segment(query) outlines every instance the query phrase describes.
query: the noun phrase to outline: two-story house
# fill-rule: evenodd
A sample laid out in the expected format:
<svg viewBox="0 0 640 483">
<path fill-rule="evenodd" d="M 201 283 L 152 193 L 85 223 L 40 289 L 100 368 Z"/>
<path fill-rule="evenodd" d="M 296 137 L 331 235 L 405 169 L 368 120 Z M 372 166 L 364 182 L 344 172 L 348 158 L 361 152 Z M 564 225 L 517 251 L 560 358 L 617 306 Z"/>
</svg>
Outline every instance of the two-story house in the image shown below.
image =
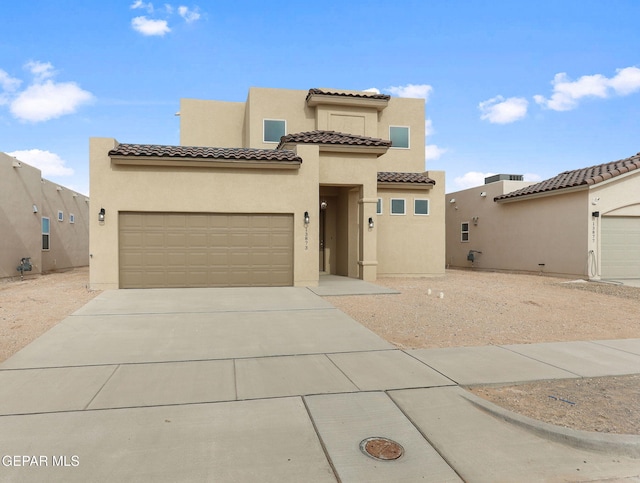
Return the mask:
<svg viewBox="0 0 640 483">
<path fill-rule="evenodd" d="M 182 99 L 180 109 L 180 146 L 122 144 L 111 138 L 91 138 L 91 224 L 91 286 L 97 288 L 207 287 L 212 286 L 316 286 L 321 272 L 374 281 L 380 276 L 427 276 L 445 273 L 444 172 L 425 172 L 425 101 L 364 92 L 312 89 L 308 91 L 261 88 L 251 88 L 245 102 Z"/>
</svg>

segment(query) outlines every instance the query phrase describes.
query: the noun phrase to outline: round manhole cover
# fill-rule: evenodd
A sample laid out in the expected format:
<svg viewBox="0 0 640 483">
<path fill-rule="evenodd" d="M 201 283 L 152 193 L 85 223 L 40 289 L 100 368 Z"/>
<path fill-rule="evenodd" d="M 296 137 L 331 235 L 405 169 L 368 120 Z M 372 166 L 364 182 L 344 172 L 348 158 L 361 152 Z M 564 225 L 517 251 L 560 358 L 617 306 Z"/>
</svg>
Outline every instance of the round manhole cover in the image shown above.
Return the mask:
<svg viewBox="0 0 640 483">
<path fill-rule="evenodd" d="M 361 451 L 368 456 L 378 460 L 389 461 L 399 459 L 404 453 L 404 448 L 398 443 L 387 438 L 379 437 L 370 437 L 372 438 L 367 438 L 360 442 L 360 447 Z"/>
</svg>

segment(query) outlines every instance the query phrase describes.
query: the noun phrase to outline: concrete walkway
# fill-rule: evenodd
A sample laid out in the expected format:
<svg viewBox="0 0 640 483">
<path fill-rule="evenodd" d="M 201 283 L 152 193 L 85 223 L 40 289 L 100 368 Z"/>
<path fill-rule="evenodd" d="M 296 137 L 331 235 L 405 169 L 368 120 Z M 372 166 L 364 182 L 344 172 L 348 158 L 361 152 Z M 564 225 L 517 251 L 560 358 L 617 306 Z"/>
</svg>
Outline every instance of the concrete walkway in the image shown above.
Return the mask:
<svg viewBox="0 0 640 483">
<path fill-rule="evenodd" d="M 640 482 L 640 437 L 600 435 L 564 430 L 524 420 L 474 398 L 459 385 L 640 373 L 640 339 L 400 351 L 341 312 L 306 288 L 227 289 L 174 289 L 106 291 L 0 366 L 0 481 L 204 481 L 237 482 L 510 481 L 576 481 L 629 478 Z M 385 437 L 402 445 L 404 455 L 394 461 L 380 461 L 362 453 L 361 442 L 370 437 Z M 333 279 L 325 291 L 334 294 L 374 289 L 368 284 L 353 289 Z"/>
</svg>

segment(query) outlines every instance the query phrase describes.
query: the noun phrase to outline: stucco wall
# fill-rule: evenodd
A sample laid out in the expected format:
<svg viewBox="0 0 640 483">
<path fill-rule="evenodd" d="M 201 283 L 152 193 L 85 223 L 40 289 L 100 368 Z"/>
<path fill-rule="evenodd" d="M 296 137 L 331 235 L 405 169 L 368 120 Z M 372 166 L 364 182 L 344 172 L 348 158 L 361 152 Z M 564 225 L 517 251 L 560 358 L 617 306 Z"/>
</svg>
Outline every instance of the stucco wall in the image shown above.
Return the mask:
<svg viewBox="0 0 640 483">
<path fill-rule="evenodd" d="M 524 183 L 500 181 L 446 195 L 447 265 L 454 267 L 474 267 L 484 269 L 541 272 L 558 275 L 587 276 L 588 245 L 587 240 L 589 226 L 586 211 L 588 192 L 584 190 L 505 203 L 494 202 L 493 197 L 516 190 L 531 183 Z M 464 221 L 469 223 L 469 242 L 461 242 L 461 225 Z M 483 252 L 476 255 L 473 264 L 466 259 L 470 249 Z M 487 197 L 479 196 L 484 191 Z M 456 199 L 455 203 L 450 203 L 450 199 Z"/>
<path fill-rule="evenodd" d="M 108 138 L 92 138 L 90 143 L 92 204 L 90 221 L 91 237 L 91 287 L 99 289 L 118 288 L 118 211 L 131 211 L 229 213 L 294 213 L 294 285 L 315 285 L 318 279 L 318 219 L 306 229 L 303 222 L 304 212 L 315 213 L 318 205 L 318 146 L 298 146 L 298 153 L 304 160 L 299 170 L 210 168 L 168 168 L 112 165 L 107 152 L 116 146 L 116 140 Z M 96 216 L 101 207 L 107 212 L 105 222 L 100 224 Z"/>
<path fill-rule="evenodd" d="M 87 266 L 89 262 L 89 204 L 86 197 L 50 181 L 43 180 L 42 184 L 43 200 L 43 216 L 50 216 L 50 250 L 42 252 L 42 268 L 44 272 L 80 266 Z M 63 217 L 62 221 L 58 221 L 58 211 L 62 212 Z M 70 218 L 70 214 L 74 214 L 74 224 Z"/>
<path fill-rule="evenodd" d="M 245 106 L 243 102 L 234 102 L 188 99 L 180 99 L 180 144 L 184 146 L 243 147 L 243 135 Z"/>
<path fill-rule="evenodd" d="M 89 245 L 88 212 L 88 204 L 85 196 L 56 183 L 41 178 L 41 171 L 4 153 L 0 153 L 0 233 L 0 278 L 18 276 L 16 269 L 22 257 L 31 257 L 33 270 L 26 273 L 35 274 L 59 269 L 63 269 L 88 265 Z M 50 221 L 50 249 L 42 251 L 42 217 L 48 217 Z M 58 211 L 62 211 L 64 218 L 62 222 L 57 221 Z M 75 214 L 75 223 L 70 223 L 69 213 Z M 19 162 L 20 167 L 13 167 L 14 162 Z M 37 207 L 38 212 L 34 214 L 33 205 Z"/>
<path fill-rule="evenodd" d="M 378 276 L 436 276 L 443 275 L 445 270 L 444 189 L 444 172 L 430 171 L 427 175 L 436 181 L 436 185 L 428 190 L 388 188 L 378 187 L 378 197 L 382 199 L 383 207 L 382 214 L 374 215 L 375 227 L 378 233 Z M 390 210 L 390 198 L 405 198 L 406 215 L 391 215 Z M 429 215 L 414 215 L 414 199 L 429 199 Z"/>
<path fill-rule="evenodd" d="M 0 262 L 0 278 L 13 277 L 20 274 L 16 270 L 21 258 L 30 256 L 33 267 L 32 273 L 41 273 L 42 269 L 41 256 L 41 221 L 42 199 L 41 176 L 40 170 L 23 163 L 21 168 L 12 168 L 12 162 L 18 161 L 4 153 L 0 153 Z M 34 203 L 38 207 L 39 213 L 33 213 Z"/>
</svg>

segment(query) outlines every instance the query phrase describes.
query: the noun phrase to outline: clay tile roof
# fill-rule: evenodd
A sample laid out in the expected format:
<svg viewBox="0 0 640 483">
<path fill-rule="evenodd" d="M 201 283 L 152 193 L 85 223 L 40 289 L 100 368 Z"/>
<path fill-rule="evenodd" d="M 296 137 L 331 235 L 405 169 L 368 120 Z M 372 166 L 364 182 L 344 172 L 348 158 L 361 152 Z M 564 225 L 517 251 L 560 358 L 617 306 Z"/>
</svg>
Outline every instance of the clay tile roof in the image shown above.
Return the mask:
<svg viewBox="0 0 640 483">
<path fill-rule="evenodd" d="M 377 172 L 377 179 L 378 183 L 414 183 L 435 185 L 437 183 L 428 177 L 423 173 L 392 172 Z"/>
<path fill-rule="evenodd" d="M 292 151 L 288 150 L 255 149 L 247 148 L 226 148 L 182 146 L 155 145 L 133 144 L 120 144 L 114 149 L 108 152 L 109 156 L 133 156 L 183 158 L 192 158 L 242 160 L 275 161 L 301 162 L 303 160 Z"/>
<path fill-rule="evenodd" d="M 383 147 L 390 147 L 391 141 L 381 139 L 331 131 L 317 130 L 316 131 L 304 132 L 286 135 L 281 137 L 281 141 L 276 149 L 280 149 L 285 143 L 291 143 L 329 144 L 338 145 L 362 146 Z"/>
<path fill-rule="evenodd" d="M 585 185 L 593 185 L 620 175 L 633 170 L 640 169 L 640 152 L 632 157 L 617 161 L 594 166 L 581 169 L 563 172 L 552 178 L 529 186 L 494 198 L 494 201 L 509 199 L 529 195 L 558 190 Z"/>
<path fill-rule="evenodd" d="M 322 90 L 317 88 L 313 88 L 308 91 L 307 99 L 313 95 L 321 95 L 334 96 L 347 97 L 369 99 L 389 100 L 391 96 L 390 95 L 371 93 L 365 92 L 355 93 L 351 93 L 337 92 Z"/>
</svg>

